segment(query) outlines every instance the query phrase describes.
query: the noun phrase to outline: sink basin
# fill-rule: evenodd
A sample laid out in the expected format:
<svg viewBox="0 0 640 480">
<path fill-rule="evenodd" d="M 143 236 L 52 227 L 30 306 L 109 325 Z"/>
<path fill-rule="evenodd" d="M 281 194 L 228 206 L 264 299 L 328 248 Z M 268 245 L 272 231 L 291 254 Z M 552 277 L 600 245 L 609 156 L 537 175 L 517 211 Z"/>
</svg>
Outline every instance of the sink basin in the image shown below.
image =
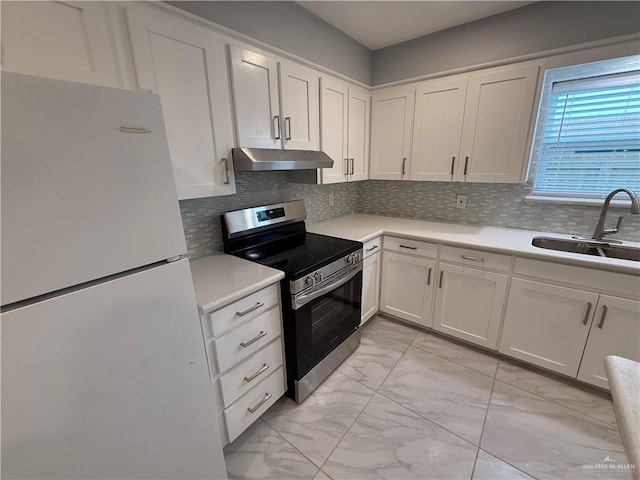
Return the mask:
<svg viewBox="0 0 640 480">
<path fill-rule="evenodd" d="M 571 239 L 563 239 L 547 237 L 534 237 L 531 244 L 536 247 L 560 251 L 612 258 L 636 261 L 640 261 L 640 248 L 610 244 L 605 242 L 600 242 L 587 240 Z"/>
</svg>

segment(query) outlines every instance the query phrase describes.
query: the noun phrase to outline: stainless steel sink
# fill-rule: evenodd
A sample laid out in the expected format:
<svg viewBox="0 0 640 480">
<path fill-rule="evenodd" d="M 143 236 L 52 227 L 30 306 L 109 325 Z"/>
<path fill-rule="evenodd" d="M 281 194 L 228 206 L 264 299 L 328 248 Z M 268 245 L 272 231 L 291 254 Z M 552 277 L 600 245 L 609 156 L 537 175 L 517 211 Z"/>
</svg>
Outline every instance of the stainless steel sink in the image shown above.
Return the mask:
<svg viewBox="0 0 640 480">
<path fill-rule="evenodd" d="M 640 248 L 609 244 L 611 243 L 587 240 L 575 239 L 563 239 L 547 237 L 534 237 L 531 244 L 536 247 L 560 251 L 612 258 L 636 261 L 640 261 Z"/>
</svg>

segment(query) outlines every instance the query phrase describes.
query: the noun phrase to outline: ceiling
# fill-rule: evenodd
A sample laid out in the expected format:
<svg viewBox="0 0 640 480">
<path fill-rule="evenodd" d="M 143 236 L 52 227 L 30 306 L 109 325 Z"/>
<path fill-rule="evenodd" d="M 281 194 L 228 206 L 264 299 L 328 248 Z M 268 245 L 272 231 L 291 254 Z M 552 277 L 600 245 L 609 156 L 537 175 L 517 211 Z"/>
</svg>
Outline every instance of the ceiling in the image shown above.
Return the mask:
<svg viewBox="0 0 640 480">
<path fill-rule="evenodd" d="M 355 40 L 372 50 L 381 48 L 500 13 L 535 2 L 527 1 L 463 1 L 451 0 L 449 1 L 297 1 L 299 5 L 337 28 Z"/>
</svg>

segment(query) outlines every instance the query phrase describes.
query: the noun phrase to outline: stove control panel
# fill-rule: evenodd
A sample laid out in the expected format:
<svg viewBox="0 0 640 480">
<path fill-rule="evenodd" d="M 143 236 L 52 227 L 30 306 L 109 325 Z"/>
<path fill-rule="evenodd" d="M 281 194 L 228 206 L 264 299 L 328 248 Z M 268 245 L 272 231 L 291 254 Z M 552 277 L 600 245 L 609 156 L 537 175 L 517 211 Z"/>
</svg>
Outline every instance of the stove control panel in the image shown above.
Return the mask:
<svg viewBox="0 0 640 480">
<path fill-rule="evenodd" d="M 291 294 L 295 294 L 311 287 L 314 287 L 326 280 L 328 281 L 331 276 L 347 268 L 355 268 L 362 260 L 362 250 L 360 250 L 349 254 L 316 271 L 298 279 L 290 281 Z"/>
</svg>

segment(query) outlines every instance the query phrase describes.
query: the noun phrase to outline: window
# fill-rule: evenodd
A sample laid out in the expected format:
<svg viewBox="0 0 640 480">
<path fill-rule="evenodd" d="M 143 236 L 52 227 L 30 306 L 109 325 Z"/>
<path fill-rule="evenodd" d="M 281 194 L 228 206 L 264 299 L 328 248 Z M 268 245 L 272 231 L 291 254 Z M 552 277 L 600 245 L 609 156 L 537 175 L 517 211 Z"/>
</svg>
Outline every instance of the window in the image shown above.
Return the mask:
<svg viewBox="0 0 640 480">
<path fill-rule="evenodd" d="M 615 188 L 626 187 L 640 192 L 640 55 L 546 71 L 532 155 L 532 171 L 535 171 L 532 194 L 536 197 L 561 197 L 601 199 Z"/>
</svg>

